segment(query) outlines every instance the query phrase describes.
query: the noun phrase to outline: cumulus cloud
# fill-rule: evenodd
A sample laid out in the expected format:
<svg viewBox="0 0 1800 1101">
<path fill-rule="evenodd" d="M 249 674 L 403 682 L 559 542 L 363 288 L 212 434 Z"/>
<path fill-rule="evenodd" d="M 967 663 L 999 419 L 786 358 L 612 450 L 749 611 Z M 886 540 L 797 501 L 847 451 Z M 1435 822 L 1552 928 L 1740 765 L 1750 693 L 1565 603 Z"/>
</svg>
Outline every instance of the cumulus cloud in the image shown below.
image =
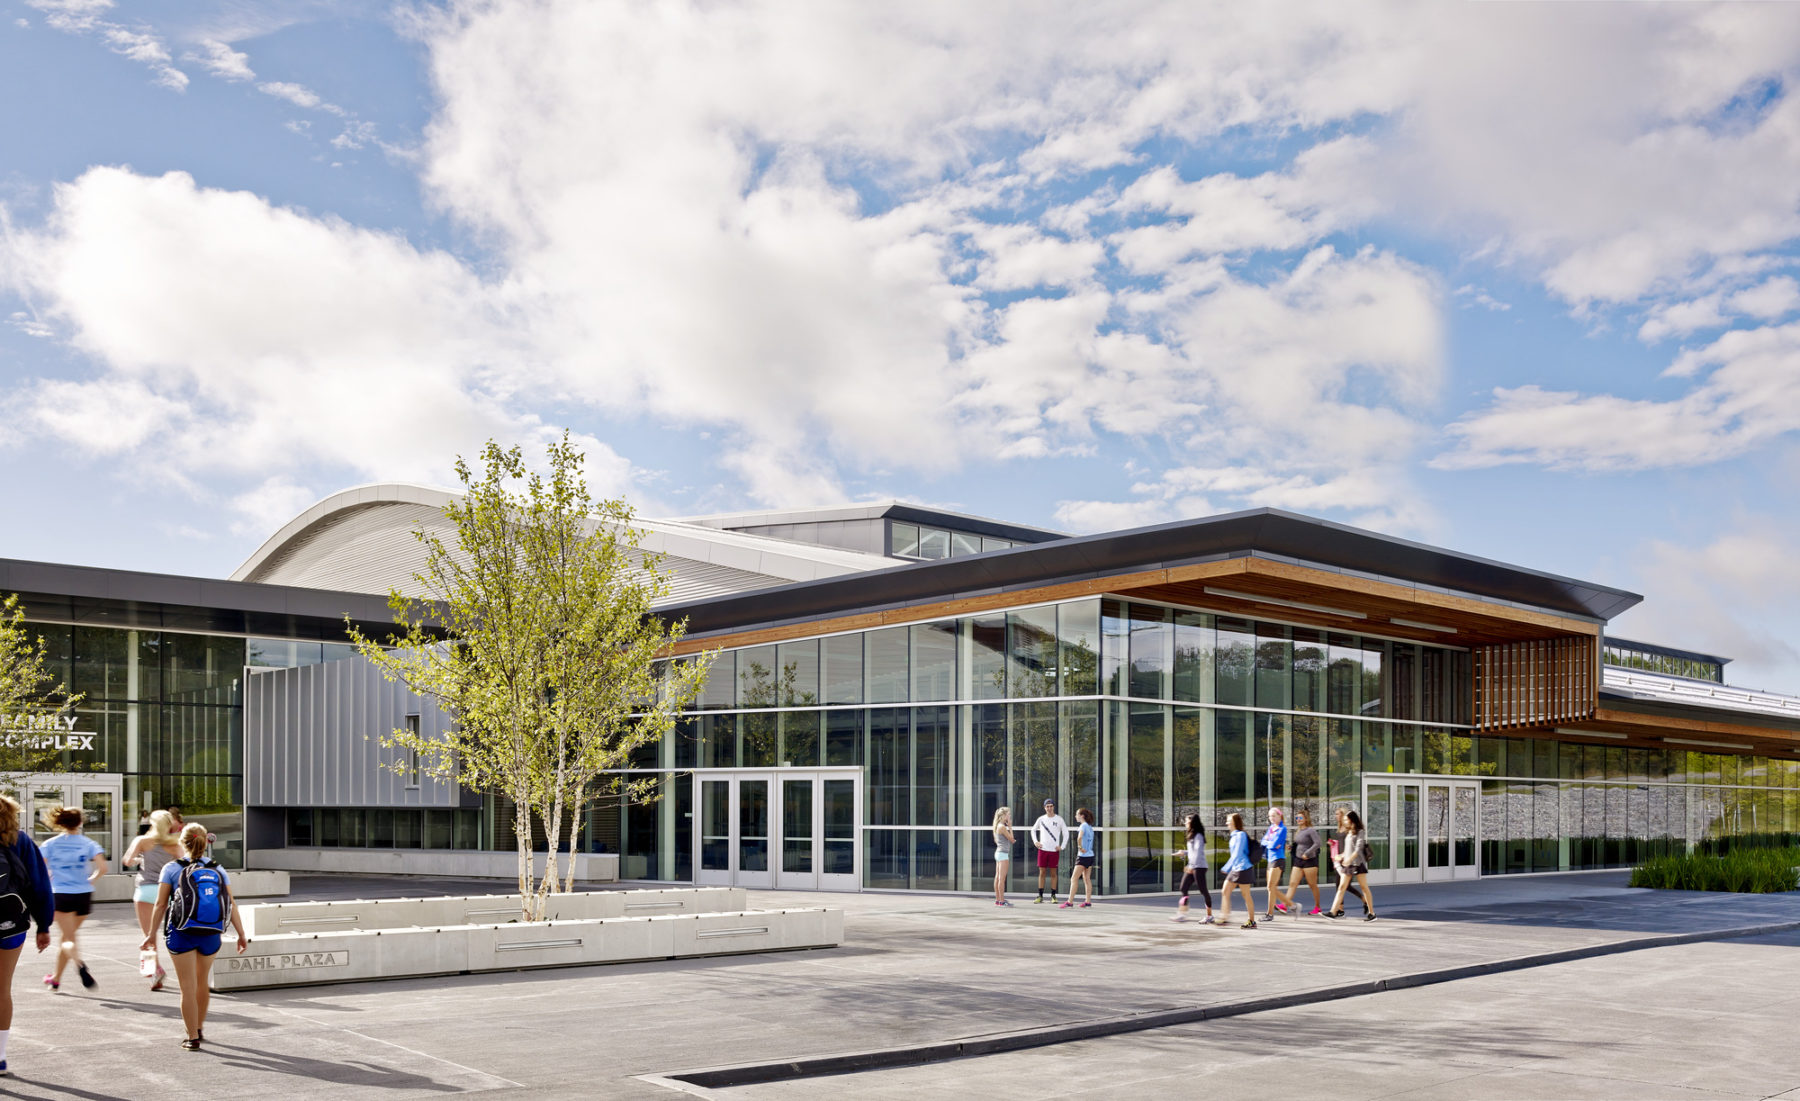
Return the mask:
<svg viewBox="0 0 1800 1101">
<path fill-rule="evenodd" d="M 188 181 L 98 168 L 59 191 L 51 221 L 15 238 L 16 281 L 96 364 L 96 399 L 133 384 L 185 411 L 178 457 L 204 471 L 215 451 L 271 477 L 290 447 L 322 456 L 289 422 L 343 441 L 352 469 L 418 462 L 416 449 L 384 444 L 353 405 L 406 400 L 451 440 L 528 431 L 548 405 L 717 428 L 723 466 L 766 504 L 842 497 L 845 472 L 950 471 L 967 462 L 1087 453 L 1102 436 L 1156 437 L 1170 449 L 1169 474 L 1137 479 L 1121 502 L 1071 502 L 1081 515 L 1169 515 L 1196 506 L 1348 507 L 1368 523 L 1426 526 L 1404 469 L 1429 436 L 1445 373 L 1442 281 L 1399 251 L 1362 245 L 1363 230 L 1400 215 L 1538 278 L 1577 311 L 1632 310 L 1646 341 L 1694 333 L 1734 316 L 1773 323 L 1794 307 L 1795 284 L 1769 272 L 1765 253 L 1796 233 L 1800 111 L 1783 92 L 1799 17 L 1782 9 L 1528 9 L 1521 6 L 1229 8 L 1131 3 L 1070 5 L 1049 19 L 1036 6 L 931 4 L 790 9 L 779 4 L 638 6 L 468 1 L 408 15 L 428 54 L 437 104 L 418 162 L 431 201 L 485 250 L 470 260 Z M 1640 464 L 1658 435 L 1691 462 L 1778 432 L 1774 417 L 1738 405 L 1785 352 L 1742 347 L 1686 368 L 1705 377 L 1685 400 L 1628 399 L 1515 385 L 1454 426 L 1447 467 L 1531 461 L 1602 468 Z M 1196 170 L 1188 152 L 1224 135 L 1288 146 L 1267 170 Z M 345 119 L 335 147 L 375 142 L 368 126 L 298 82 L 262 82 L 264 93 Z M 224 76 L 250 71 L 223 33 L 205 63 Z M 1584 446 L 1580 426 L 1616 412 L 1619 421 Z M 85 0 L 67 19 L 100 19 L 103 0 Z"/>
<path fill-rule="evenodd" d="M 198 50 L 184 55 L 184 60 L 190 60 L 202 65 L 214 75 L 227 81 L 240 82 L 253 80 L 255 75 L 249 65 L 247 54 L 233 49 L 230 43 L 216 39 L 204 39 L 198 45 Z"/>
<path fill-rule="evenodd" d="M 1731 658 L 1727 681 L 1748 686 L 1794 691 L 1794 670 L 1800 666 L 1800 651 L 1792 640 L 1791 624 L 1800 612 L 1800 577 L 1792 567 L 1792 550 L 1799 533 L 1769 521 L 1744 519 L 1707 541 L 1693 543 L 1652 539 L 1639 549 L 1636 587 L 1646 595 L 1644 603 L 1621 618 L 1614 628 L 1619 636 L 1666 642 Z"/>
<path fill-rule="evenodd" d="M 1612 395 L 1549 391 L 1533 386 L 1496 390 L 1493 405 L 1448 427 L 1455 445 L 1432 461 L 1444 470 L 1532 462 L 1557 468 L 1606 471 L 1696 465 L 1734 457 L 1800 428 L 1800 327 L 1799 323 L 1728 332 L 1709 345 L 1681 354 L 1664 374 L 1675 379 L 1704 376 L 1681 397 L 1670 400 L 1627 399 Z"/>
</svg>

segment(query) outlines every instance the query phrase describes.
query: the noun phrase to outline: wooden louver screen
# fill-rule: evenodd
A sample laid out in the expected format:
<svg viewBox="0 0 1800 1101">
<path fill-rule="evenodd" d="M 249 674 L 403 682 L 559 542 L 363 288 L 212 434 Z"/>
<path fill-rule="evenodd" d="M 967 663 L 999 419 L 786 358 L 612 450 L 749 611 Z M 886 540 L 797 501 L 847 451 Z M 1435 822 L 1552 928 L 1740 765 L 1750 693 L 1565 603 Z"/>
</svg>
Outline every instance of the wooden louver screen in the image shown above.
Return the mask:
<svg viewBox="0 0 1800 1101">
<path fill-rule="evenodd" d="M 1473 655 L 1474 681 L 1474 725 L 1478 731 L 1542 726 L 1592 718 L 1597 708 L 1598 675 L 1595 639 L 1589 636 L 1568 637 L 1497 644 L 1475 648 Z"/>
</svg>

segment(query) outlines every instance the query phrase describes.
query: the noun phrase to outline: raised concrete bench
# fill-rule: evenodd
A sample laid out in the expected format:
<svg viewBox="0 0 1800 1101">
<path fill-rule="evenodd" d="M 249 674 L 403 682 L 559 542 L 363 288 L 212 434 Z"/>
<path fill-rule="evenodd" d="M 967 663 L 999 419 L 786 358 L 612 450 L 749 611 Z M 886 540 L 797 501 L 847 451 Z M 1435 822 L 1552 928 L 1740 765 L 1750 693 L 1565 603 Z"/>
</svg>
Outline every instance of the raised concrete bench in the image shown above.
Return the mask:
<svg viewBox="0 0 1800 1101">
<path fill-rule="evenodd" d="M 315 932 L 515 923 L 522 907 L 519 894 L 501 895 L 386 899 L 264 904 L 244 908 L 246 927 L 252 937 Z M 553 920 L 598 919 L 741 911 L 747 906 L 747 895 L 743 888 L 716 887 L 587 892 L 549 895 L 545 912 Z"/>
<path fill-rule="evenodd" d="M 443 975 L 591 965 L 831 947 L 842 943 L 843 911 L 820 909 L 779 910 L 551 921 L 527 924 L 481 924 L 415 928 L 283 934 L 255 937 L 243 957 L 222 950 L 212 970 L 211 989 L 226 991 Z"/>
<path fill-rule="evenodd" d="M 227 872 L 234 897 L 240 900 L 261 897 L 286 897 L 290 892 L 289 874 L 285 871 L 247 870 L 228 870 Z M 95 883 L 94 902 L 131 902 L 136 877 L 131 874 L 107 874 Z"/>
<path fill-rule="evenodd" d="M 260 867 L 302 872 L 435 876 L 461 878 L 492 878 L 517 882 L 518 858 L 515 852 L 495 851 L 406 849 L 398 850 L 294 847 L 253 850 L 248 861 Z M 575 877 L 579 882 L 596 883 L 618 882 L 620 873 L 618 853 L 577 853 L 575 861 Z M 535 854 L 534 867 L 541 876 L 546 854 Z M 558 855 L 558 868 L 565 866 L 567 854 Z"/>
</svg>

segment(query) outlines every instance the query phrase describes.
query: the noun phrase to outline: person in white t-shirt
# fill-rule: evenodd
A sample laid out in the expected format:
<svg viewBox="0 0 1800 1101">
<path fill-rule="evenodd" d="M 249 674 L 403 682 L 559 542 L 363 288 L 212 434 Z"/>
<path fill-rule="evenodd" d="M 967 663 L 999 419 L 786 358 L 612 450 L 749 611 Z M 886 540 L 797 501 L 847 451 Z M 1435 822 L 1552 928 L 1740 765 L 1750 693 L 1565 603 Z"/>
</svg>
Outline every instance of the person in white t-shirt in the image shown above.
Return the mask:
<svg viewBox="0 0 1800 1101">
<path fill-rule="evenodd" d="M 1055 904 L 1059 877 L 1060 853 L 1069 840 L 1069 829 L 1065 820 L 1057 814 L 1055 800 L 1046 798 L 1043 805 L 1044 813 L 1037 818 L 1031 828 L 1032 841 L 1037 849 L 1038 881 L 1038 893 L 1035 903 L 1044 903 L 1045 875 L 1049 876 L 1050 901 Z"/>
</svg>

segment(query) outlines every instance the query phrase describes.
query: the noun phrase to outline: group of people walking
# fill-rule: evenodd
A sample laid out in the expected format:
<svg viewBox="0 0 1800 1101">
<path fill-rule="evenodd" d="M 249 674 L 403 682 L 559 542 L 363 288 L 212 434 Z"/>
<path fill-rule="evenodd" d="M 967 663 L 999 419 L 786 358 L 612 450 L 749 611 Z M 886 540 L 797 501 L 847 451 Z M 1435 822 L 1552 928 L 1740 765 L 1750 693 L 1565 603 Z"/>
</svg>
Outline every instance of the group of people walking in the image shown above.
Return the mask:
<svg viewBox="0 0 1800 1101">
<path fill-rule="evenodd" d="M 1199 814 L 1189 814 L 1185 822 L 1185 846 L 1170 855 L 1186 858 L 1174 922 L 1188 921 L 1190 892 L 1198 891 L 1206 908 L 1205 924 L 1225 925 L 1231 919 L 1233 891 L 1241 891 L 1248 918 L 1241 927 L 1252 930 L 1259 924 L 1253 890 L 1258 881 L 1257 865 L 1266 865 L 1267 906 L 1261 920 L 1272 921 L 1276 913 L 1298 912 L 1296 897 L 1302 881 L 1309 887 L 1313 904 L 1308 916 L 1343 918 L 1345 894 L 1354 894 L 1362 904 L 1364 922 L 1376 920 L 1373 897 L 1368 881 L 1368 846 L 1365 826 L 1357 811 L 1347 807 L 1337 810 L 1337 835 L 1329 841 L 1330 856 L 1337 873 L 1337 890 L 1330 909 L 1324 909 L 1319 880 L 1320 833 L 1305 810 L 1295 812 L 1295 829 L 1290 833 L 1283 810 L 1271 809 L 1269 826 L 1259 841 L 1251 839 L 1241 814 L 1230 813 L 1222 908 L 1216 919 L 1207 880 L 1210 871 L 1205 830 Z M 1044 902 L 1046 874 L 1049 881 L 1049 901 L 1056 904 L 1061 852 L 1072 844 L 1077 849 L 1067 901 L 1057 904 L 1062 908 L 1073 906 L 1078 887 L 1085 887 L 1084 908 L 1092 904 L 1096 836 L 1091 813 L 1086 807 L 1076 810 L 1079 829 L 1072 841 L 1068 824 L 1057 814 L 1054 799 L 1045 799 L 1043 812 L 1029 830 L 1037 855 L 1037 903 Z M 1015 837 L 1010 806 L 997 809 L 991 825 L 995 848 L 994 905 L 1011 906 L 1006 894 Z"/>
<path fill-rule="evenodd" d="M 147 827 L 128 847 L 122 865 L 136 870 L 133 899 L 139 929 L 145 934 L 140 947 L 141 974 L 151 980 L 150 991 L 161 990 L 166 977 L 155 945 L 160 931 L 178 980 L 187 1051 L 200 1049 L 208 1003 L 210 969 L 226 927 L 236 929 L 238 953 L 245 952 L 249 940 L 230 890 L 228 873 L 207 855 L 212 838 L 200 823 L 183 823 L 174 812 L 159 810 L 149 815 Z M 110 869 L 102 847 L 82 832 L 86 820 L 80 808 L 62 807 L 51 812 L 47 823 L 57 832 L 39 845 L 23 825 L 20 803 L 0 794 L 0 942 L 0 1075 L 8 1074 L 7 1049 L 13 1015 L 12 982 L 23 947 L 35 924 L 37 952 L 49 949 L 55 925 L 57 949 L 54 965 L 42 982 L 50 992 L 59 991 L 70 964 L 84 989 L 99 985 L 80 953 L 80 932 L 91 913 L 95 883 Z"/>
</svg>

